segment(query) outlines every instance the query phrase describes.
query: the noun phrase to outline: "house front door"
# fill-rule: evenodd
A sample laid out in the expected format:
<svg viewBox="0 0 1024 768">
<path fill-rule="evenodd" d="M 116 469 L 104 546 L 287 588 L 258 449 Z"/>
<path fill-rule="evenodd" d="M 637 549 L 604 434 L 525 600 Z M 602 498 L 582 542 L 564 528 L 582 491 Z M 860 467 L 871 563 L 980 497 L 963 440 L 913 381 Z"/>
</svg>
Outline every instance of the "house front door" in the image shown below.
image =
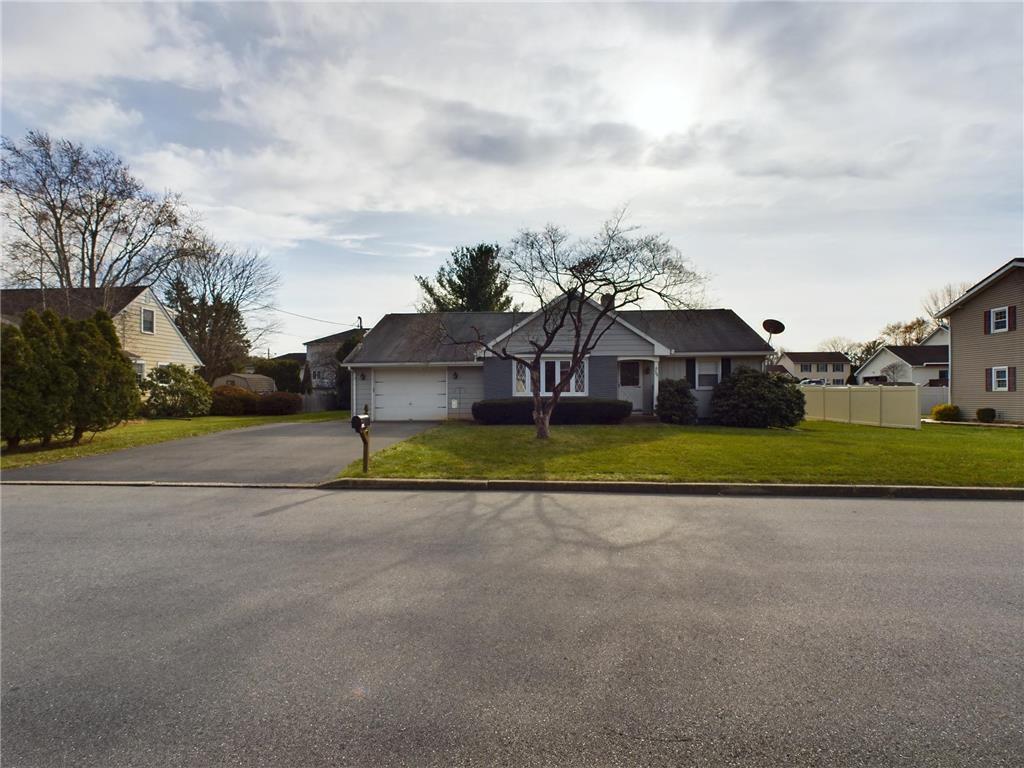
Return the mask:
<svg viewBox="0 0 1024 768">
<path fill-rule="evenodd" d="M 643 390 L 642 381 L 643 371 L 640 361 L 620 361 L 619 366 L 619 385 L 618 390 L 620 399 L 630 401 L 634 411 L 643 411 Z"/>
</svg>

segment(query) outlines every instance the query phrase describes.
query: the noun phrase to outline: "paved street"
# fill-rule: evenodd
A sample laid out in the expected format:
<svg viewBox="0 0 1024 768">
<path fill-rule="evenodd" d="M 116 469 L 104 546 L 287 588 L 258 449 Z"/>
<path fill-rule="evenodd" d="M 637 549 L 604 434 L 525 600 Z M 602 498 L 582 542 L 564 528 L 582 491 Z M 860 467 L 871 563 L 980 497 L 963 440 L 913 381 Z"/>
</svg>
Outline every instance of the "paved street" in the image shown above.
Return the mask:
<svg viewBox="0 0 1024 768">
<path fill-rule="evenodd" d="M 565 495 L 5 486 L 2 490 L 2 754 L 4 766 L 494 766 L 1011 766 L 1024 755 L 1024 510 L 1019 503 Z"/>
<path fill-rule="evenodd" d="M 246 483 L 316 483 L 333 478 L 341 469 L 362 456 L 362 442 L 346 421 L 282 423 L 221 432 L 205 436 L 183 439 L 106 454 L 22 469 L 3 471 L 9 480 L 29 480 L 211 482 Z M 375 423 L 371 432 L 371 450 L 376 451 L 430 428 L 434 424 L 419 422 Z"/>
</svg>

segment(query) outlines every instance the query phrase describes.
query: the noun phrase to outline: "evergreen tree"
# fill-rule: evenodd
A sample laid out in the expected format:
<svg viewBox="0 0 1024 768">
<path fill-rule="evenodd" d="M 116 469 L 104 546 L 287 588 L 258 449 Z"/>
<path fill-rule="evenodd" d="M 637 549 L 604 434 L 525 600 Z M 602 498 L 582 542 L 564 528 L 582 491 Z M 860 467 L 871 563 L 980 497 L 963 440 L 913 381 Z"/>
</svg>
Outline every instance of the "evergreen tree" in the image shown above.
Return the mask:
<svg viewBox="0 0 1024 768">
<path fill-rule="evenodd" d="M 131 418 L 138 412 L 140 405 L 140 390 L 132 363 L 121 347 L 121 342 L 111 317 L 105 311 L 97 311 L 92 319 L 107 344 L 108 355 L 107 364 L 107 391 L 112 412 L 118 418 L 116 423 Z"/>
<path fill-rule="evenodd" d="M 108 429 L 133 416 L 138 406 L 139 398 L 130 363 L 121 353 L 115 331 L 111 339 L 112 323 L 107 330 L 103 312 L 83 322 L 66 319 L 68 362 L 75 369 L 77 381 L 71 409 L 72 444 L 78 444 L 85 432 L 98 432 Z M 124 371 L 132 377 L 132 388 L 128 389 Z"/>
<path fill-rule="evenodd" d="M 425 295 L 420 310 L 430 312 L 459 311 L 488 311 L 503 312 L 512 309 L 512 299 L 508 294 L 509 282 L 504 273 L 501 262 L 501 248 L 496 244 L 482 243 L 472 247 L 461 247 L 453 251 L 447 263 L 439 269 L 433 282 L 428 277 L 418 276 L 414 277 Z"/>
<path fill-rule="evenodd" d="M 32 421 L 32 432 L 22 437 L 39 437 L 44 447 L 48 445 L 53 437 L 66 431 L 70 425 L 72 402 L 77 384 L 75 369 L 67 361 L 67 337 L 61 320 L 54 312 L 47 310 L 41 317 L 31 310 L 22 316 L 21 331 L 31 351 L 32 369 L 32 380 L 38 389 L 38 410 Z"/>
<path fill-rule="evenodd" d="M 0 430 L 9 450 L 17 450 L 22 439 L 32 435 L 35 428 L 33 422 L 40 410 L 41 400 L 38 386 L 34 376 L 32 351 L 20 329 L 13 325 L 3 325 L 0 329 Z"/>
</svg>

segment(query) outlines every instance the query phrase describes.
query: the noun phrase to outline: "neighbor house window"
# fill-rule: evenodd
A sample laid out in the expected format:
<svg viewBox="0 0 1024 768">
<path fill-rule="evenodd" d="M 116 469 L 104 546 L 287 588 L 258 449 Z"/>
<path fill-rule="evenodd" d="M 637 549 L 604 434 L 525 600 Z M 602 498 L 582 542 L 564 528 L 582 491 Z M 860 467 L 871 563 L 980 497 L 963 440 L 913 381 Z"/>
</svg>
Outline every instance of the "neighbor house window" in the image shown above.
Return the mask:
<svg viewBox="0 0 1024 768">
<path fill-rule="evenodd" d="M 144 378 L 145 374 L 145 366 L 144 362 L 133 362 L 133 367 L 137 382 L 141 384 Z"/>
<path fill-rule="evenodd" d="M 696 364 L 697 372 L 697 389 L 711 389 L 719 383 L 720 377 L 720 361 L 716 360 L 698 360 Z"/>
<path fill-rule="evenodd" d="M 832 384 L 835 385 L 843 385 L 844 383 L 844 379 L 842 378 L 833 378 L 832 380 Z"/>
<path fill-rule="evenodd" d="M 567 372 L 572 364 L 570 359 L 543 359 L 541 366 L 541 395 L 550 395 L 553 389 Z M 580 367 L 570 377 L 566 387 L 562 392 L 562 396 L 582 396 L 587 394 L 588 384 L 588 361 L 584 360 Z M 531 395 L 529 380 L 529 368 L 521 363 L 517 363 L 514 369 L 513 394 L 518 395 Z"/>
<path fill-rule="evenodd" d="M 828 364 L 826 363 L 818 363 L 817 366 L 817 372 L 823 373 L 828 371 Z"/>
<path fill-rule="evenodd" d="M 1009 376 L 1008 367 L 1002 366 L 1004 367 L 994 367 L 992 370 L 992 391 L 1009 391 Z"/>
<path fill-rule="evenodd" d="M 808 372 L 806 373 L 812 372 L 812 364 L 808 363 L 801 363 L 800 366 L 800 371 L 803 372 Z"/>
<path fill-rule="evenodd" d="M 1007 331 L 1009 326 L 1009 316 L 1008 307 L 1002 307 L 991 310 L 991 332 L 995 333 Z"/>
<path fill-rule="evenodd" d="M 155 334 L 155 310 L 143 308 L 141 311 L 141 329 L 143 333 Z"/>
<path fill-rule="evenodd" d="M 845 368 L 845 363 L 834 363 L 832 368 L 833 372 L 844 372 Z"/>
</svg>

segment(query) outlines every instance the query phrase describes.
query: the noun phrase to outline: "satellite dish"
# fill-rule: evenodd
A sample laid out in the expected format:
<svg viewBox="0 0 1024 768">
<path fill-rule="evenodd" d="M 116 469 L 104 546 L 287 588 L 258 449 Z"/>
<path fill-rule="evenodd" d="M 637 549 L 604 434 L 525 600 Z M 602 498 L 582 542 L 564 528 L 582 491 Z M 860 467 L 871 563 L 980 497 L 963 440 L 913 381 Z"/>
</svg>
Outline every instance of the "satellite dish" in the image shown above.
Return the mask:
<svg viewBox="0 0 1024 768">
<path fill-rule="evenodd" d="M 784 324 L 778 320 L 769 318 L 763 321 L 762 326 L 764 330 L 770 334 L 778 334 L 784 332 L 785 328 Z"/>
</svg>

